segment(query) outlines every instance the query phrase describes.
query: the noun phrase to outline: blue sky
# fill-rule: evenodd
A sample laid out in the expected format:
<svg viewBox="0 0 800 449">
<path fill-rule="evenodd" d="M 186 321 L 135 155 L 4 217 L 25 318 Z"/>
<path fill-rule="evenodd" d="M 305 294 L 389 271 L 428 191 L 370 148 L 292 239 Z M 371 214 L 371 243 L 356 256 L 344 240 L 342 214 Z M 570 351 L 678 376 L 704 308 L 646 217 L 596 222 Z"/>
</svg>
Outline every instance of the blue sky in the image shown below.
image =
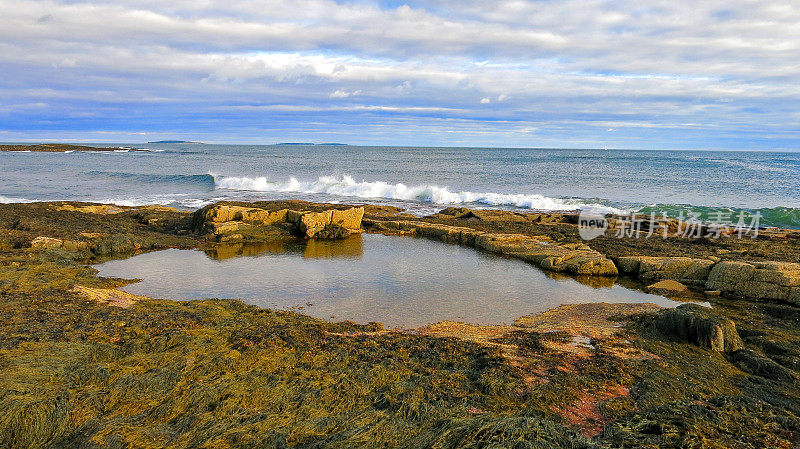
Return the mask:
<svg viewBox="0 0 800 449">
<path fill-rule="evenodd" d="M 0 0 L 0 141 L 38 141 L 131 142 L 170 139 L 239 143 L 299 141 L 387 145 L 413 145 L 732 149 L 799 149 L 800 141 L 800 3 L 760 1 L 520 1 L 436 0 L 427 2 L 302 0 L 298 1 L 130 0 L 113 2 Z"/>
</svg>

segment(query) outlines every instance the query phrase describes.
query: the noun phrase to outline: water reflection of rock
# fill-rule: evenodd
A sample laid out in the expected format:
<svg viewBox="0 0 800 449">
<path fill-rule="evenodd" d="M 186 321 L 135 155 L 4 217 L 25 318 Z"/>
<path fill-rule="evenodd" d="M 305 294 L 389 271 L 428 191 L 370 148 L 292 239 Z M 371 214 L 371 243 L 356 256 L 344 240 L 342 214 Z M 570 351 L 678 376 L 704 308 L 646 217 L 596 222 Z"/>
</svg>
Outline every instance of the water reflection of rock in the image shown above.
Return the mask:
<svg viewBox="0 0 800 449">
<path fill-rule="evenodd" d="M 361 235 L 355 235 L 345 239 L 337 240 L 306 240 L 303 252 L 303 257 L 310 258 L 361 258 L 363 255 L 363 243 Z"/>
<path fill-rule="evenodd" d="M 248 257 L 257 256 L 265 253 L 276 254 L 296 254 L 306 258 L 361 258 L 363 254 L 363 243 L 361 235 L 354 235 L 345 239 L 337 240 L 317 240 L 279 239 L 267 241 L 225 244 L 219 244 L 214 249 L 205 251 L 207 256 L 216 260 L 223 260 L 238 257 Z"/>
<path fill-rule="evenodd" d="M 579 275 L 571 275 L 555 272 L 551 272 L 545 271 L 544 273 L 547 277 L 559 280 L 572 279 L 582 284 L 595 288 L 612 288 L 618 278 L 601 276 Z"/>
</svg>

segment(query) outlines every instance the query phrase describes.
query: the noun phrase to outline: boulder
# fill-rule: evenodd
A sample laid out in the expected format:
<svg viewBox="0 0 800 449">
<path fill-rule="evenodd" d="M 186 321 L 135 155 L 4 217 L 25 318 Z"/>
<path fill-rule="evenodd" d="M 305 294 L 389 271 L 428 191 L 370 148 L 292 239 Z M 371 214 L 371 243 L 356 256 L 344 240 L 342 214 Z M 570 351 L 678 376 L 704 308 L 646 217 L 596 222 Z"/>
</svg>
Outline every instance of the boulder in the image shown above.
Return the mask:
<svg viewBox="0 0 800 449">
<path fill-rule="evenodd" d="M 241 221 L 243 217 L 243 212 L 248 212 L 254 208 L 229 205 L 216 205 L 205 210 L 204 214 L 204 218 L 206 222 L 218 223 L 232 221 Z"/>
<path fill-rule="evenodd" d="M 690 296 L 691 292 L 687 286 L 674 280 L 662 280 L 646 287 L 645 290 L 649 293 L 666 296 L 681 297 Z"/>
<path fill-rule="evenodd" d="M 333 210 L 330 222 L 333 225 L 337 225 L 348 230 L 356 230 L 361 228 L 361 224 L 364 214 L 364 207 L 356 207 L 344 210 Z"/>
<path fill-rule="evenodd" d="M 620 257 L 616 259 L 616 264 L 618 268 L 620 274 L 622 274 L 638 276 L 640 264 L 640 260 L 641 256 L 626 256 L 624 257 Z"/>
<path fill-rule="evenodd" d="M 314 236 L 328 225 L 334 225 L 346 230 L 347 234 L 361 229 L 361 223 L 364 213 L 364 207 L 349 208 L 344 210 L 332 209 L 319 212 L 300 211 L 285 209 L 274 211 L 259 208 L 222 204 L 217 204 L 201 209 L 194 214 L 193 229 L 202 232 L 212 232 L 216 235 L 228 235 L 253 226 L 266 226 L 284 223 L 288 223 L 294 226 L 300 234 L 310 238 Z M 342 230 L 329 233 L 331 235 L 343 235 Z"/>
<path fill-rule="evenodd" d="M 296 226 L 300 234 L 308 238 L 313 238 L 318 233 L 323 230 L 329 225 L 337 226 L 348 231 L 357 231 L 361 229 L 361 223 L 364 212 L 364 207 L 357 207 L 344 210 L 328 210 L 320 212 L 312 212 L 296 213 L 293 211 L 287 211 L 287 220 L 291 220 L 296 218 Z"/>
<path fill-rule="evenodd" d="M 698 259 L 686 257 L 662 257 L 640 256 L 619 257 L 616 262 L 620 273 L 631 275 L 645 280 L 654 281 L 670 279 L 678 281 L 685 284 L 700 285 L 704 284 L 715 262 L 707 259 Z"/>
<path fill-rule="evenodd" d="M 314 238 L 315 234 L 325 228 L 326 225 L 330 224 L 332 215 L 332 210 L 321 212 L 307 212 L 301 215 L 297 223 L 298 229 L 301 235 L 310 238 Z"/>
<path fill-rule="evenodd" d="M 731 295 L 756 299 L 784 301 L 800 305 L 800 264 L 785 262 L 745 262 L 726 261 L 716 264 L 710 273 L 705 285 L 708 290 L 718 290 Z"/>
<path fill-rule="evenodd" d="M 618 270 L 614 263 L 598 252 L 591 250 L 566 250 L 570 252 L 563 256 L 549 257 L 544 259 L 541 264 L 541 268 L 554 271 L 580 275 L 607 276 L 614 276 L 618 275 Z"/>
<path fill-rule="evenodd" d="M 222 204 L 209 207 L 202 210 L 203 220 L 206 223 L 223 223 L 235 221 L 241 221 L 256 224 L 263 224 L 267 225 L 286 221 L 288 210 L 284 209 L 276 211 L 270 211 L 258 208 Z"/>
<path fill-rule="evenodd" d="M 688 342 L 717 352 L 731 352 L 741 350 L 744 346 L 733 321 L 716 314 L 710 309 L 694 304 L 684 304 L 674 309 L 668 309 L 658 312 L 654 323 L 657 330 L 674 340 Z"/>
<path fill-rule="evenodd" d="M 246 211 L 241 211 L 241 220 L 245 222 L 257 224 L 270 225 L 276 223 L 286 222 L 288 211 L 287 209 L 283 209 L 271 212 L 263 209 L 251 209 Z"/>
<path fill-rule="evenodd" d="M 306 212 L 293 210 L 288 210 L 287 213 L 286 217 L 286 221 L 289 223 L 295 224 L 299 223 L 300 217 Z"/>
<path fill-rule="evenodd" d="M 314 237 L 318 239 L 330 240 L 341 239 L 345 238 L 351 234 L 351 231 L 337 224 L 328 224 L 321 230 L 316 233 Z"/>
<path fill-rule="evenodd" d="M 63 240 L 44 236 L 40 236 L 35 238 L 31 241 L 31 248 L 60 248 L 63 244 Z"/>
<path fill-rule="evenodd" d="M 454 218 L 462 219 L 474 217 L 475 216 L 471 210 L 467 208 L 461 207 L 449 207 L 442 210 L 437 213 L 440 215 L 451 216 Z"/>
<path fill-rule="evenodd" d="M 217 235 L 221 235 L 228 234 L 238 231 L 248 226 L 244 222 L 238 221 L 229 221 L 231 222 L 213 223 L 211 225 L 213 234 Z"/>
<path fill-rule="evenodd" d="M 68 251 L 78 251 L 86 249 L 89 247 L 88 243 L 81 241 L 63 240 L 55 238 L 43 236 L 39 236 L 31 241 L 31 247 L 34 248 L 46 249 L 53 248 L 61 248 Z"/>
</svg>

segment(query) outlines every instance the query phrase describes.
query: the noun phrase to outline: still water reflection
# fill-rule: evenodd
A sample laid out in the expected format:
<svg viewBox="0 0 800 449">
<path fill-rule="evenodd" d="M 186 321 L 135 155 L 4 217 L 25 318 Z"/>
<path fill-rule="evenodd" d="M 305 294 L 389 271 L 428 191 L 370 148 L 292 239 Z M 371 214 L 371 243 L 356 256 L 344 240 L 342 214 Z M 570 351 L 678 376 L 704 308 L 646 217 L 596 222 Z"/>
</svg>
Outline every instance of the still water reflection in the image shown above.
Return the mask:
<svg viewBox="0 0 800 449">
<path fill-rule="evenodd" d="M 555 279 L 524 262 L 485 254 L 472 249 L 423 239 L 368 234 L 339 241 L 304 241 L 292 240 L 246 245 L 225 246 L 210 252 L 171 249 L 103 263 L 95 266 L 103 276 L 143 279 L 123 289 L 132 293 L 179 300 L 216 297 L 240 298 L 249 303 L 270 308 L 301 308 L 302 312 L 322 319 L 351 320 L 362 323 L 378 321 L 389 327 L 412 328 L 443 320 L 455 320 L 481 324 L 509 323 L 520 316 L 540 312 L 561 304 L 591 302 L 650 302 L 665 306 L 675 306 L 675 302 L 662 297 L 630 290 L 608 281 L 587 285 L 570 278 Z"/>
</svg>

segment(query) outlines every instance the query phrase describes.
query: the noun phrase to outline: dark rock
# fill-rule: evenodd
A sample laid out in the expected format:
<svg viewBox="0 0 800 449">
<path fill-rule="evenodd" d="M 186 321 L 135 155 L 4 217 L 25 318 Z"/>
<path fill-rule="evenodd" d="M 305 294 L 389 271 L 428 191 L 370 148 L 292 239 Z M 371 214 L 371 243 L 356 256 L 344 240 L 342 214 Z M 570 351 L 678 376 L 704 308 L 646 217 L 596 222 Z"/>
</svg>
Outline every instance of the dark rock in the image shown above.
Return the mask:
<svg viewBox="0 0 800 449">
<path fill-rule="evenodd" d="M 656 329 L 666 336 L 678 341 L 684 341 L 719 352 L 730 352 L 739 350 L 743 348 L 743 343 L 737 332 L 733 321 L 715 314 L 712 310 L 695 304 L 685 304 L 676 308 L 660 311 L 656 317 L 655 324 Z"/>
<path fill-rule="evenodd" d="M 795 380 L 795 375 L 788 369 L 782 366 L 769 358 L 747 349 L 740 349 L 727 354 L 727 359 L 733 364 L 744 372 L 769 379 L 779 381 L 790 382 Z"/>
<path fill-rule="evenodd" d="M 342 239 L 348 237 L 351 233 L 350 231 L 342 226 L 334 224 L 328 224 L 321 230 L 316 233 L 314 237 L 318 239 L 330 240 L 337 239 Z"/>
</svg>

